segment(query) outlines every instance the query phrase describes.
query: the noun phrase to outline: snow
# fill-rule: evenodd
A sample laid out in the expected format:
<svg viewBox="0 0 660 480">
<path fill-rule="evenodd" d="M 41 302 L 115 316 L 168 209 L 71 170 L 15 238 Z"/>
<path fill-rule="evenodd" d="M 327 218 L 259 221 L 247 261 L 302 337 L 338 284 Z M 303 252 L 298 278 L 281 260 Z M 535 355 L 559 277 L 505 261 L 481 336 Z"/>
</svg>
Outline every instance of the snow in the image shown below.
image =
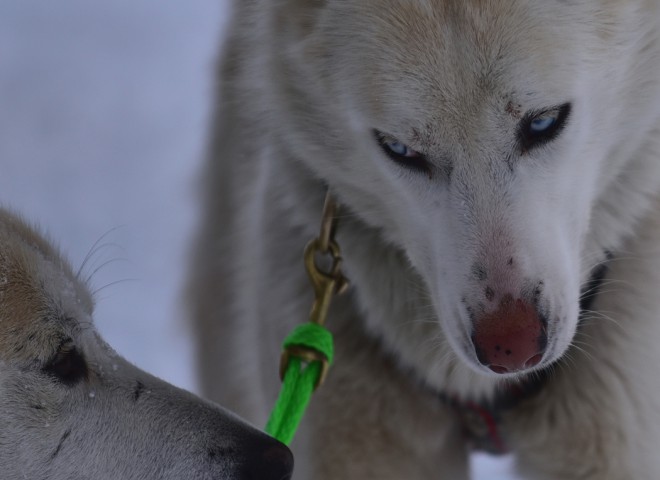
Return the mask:
<svg viewBox="0 0 660 480">
<path fill-rule="evenodd" d="M 137 365 L 179 386 L 195 391 L 196 385 L 192 364 L 193 348 L 181 301 L 190 238 L 197 221 L 197 177 L 203 154 L 211 102 L 212 70 L 222 25 L 226 18 L 226 0 L 115 0 L 111 2 L 4 0 L 0 6 L 0 203 L 13 208 L 44 228 L 77 267 L 85 263 L 83 270 L 98 291 L 95 319 L 98 329 L 115 349 Z M 475 479 L 510 480 L 510 462 L 480 457 L 475 463 Z"/>
</svg>

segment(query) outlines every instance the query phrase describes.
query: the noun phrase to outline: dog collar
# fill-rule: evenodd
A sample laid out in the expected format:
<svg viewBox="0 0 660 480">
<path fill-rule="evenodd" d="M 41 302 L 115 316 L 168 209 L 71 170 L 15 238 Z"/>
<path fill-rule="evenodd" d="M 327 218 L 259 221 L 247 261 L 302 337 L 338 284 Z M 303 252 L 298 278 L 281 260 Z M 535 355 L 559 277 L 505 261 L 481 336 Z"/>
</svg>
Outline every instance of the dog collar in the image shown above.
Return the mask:
<svg viewBox="0 0 660 480">
<path fill-rule="evenodd" d="M 516 383 L 512 383 L 500 389 L 493 399 L 477 401 L 462 399 L 455 395 L 440 394 L 440 400 L 454 410 L 460 421 L 463 433 L 471 449 L 497 455 L 502 455 L 510 452 L 502 422 L 503 415 L 516 407 L 523 401 L 533 396 L 543 389 L 549 370 L 541 370 Z"/>
<path fill-rule="evenodd" d="M 440 400 L 454 410 L 458 417 L 462 427 L 463 433 L 470 447 L 474 450 L 481 451 L 495 455 L 502 455 L 510 452 L 502 422 L 502 418 L 506 412 L 514 409 L 525 400 L 539 393 L 543 388 L 549 375 L 549 369 L 545 368 L 528 376 L 521 381 L 507 385 L 499 390 L 493 399 L 477 401 L 461 399 L 456 395 L 440 394 Z M 595 268 L 592 272 L 590 278 L 583 287 L 580 299 L 580 312 L 589 311 L 599 292 L 607 271 L 607 263 L 613 256 L 606 251 L 606 260 Z"/>
</svg>

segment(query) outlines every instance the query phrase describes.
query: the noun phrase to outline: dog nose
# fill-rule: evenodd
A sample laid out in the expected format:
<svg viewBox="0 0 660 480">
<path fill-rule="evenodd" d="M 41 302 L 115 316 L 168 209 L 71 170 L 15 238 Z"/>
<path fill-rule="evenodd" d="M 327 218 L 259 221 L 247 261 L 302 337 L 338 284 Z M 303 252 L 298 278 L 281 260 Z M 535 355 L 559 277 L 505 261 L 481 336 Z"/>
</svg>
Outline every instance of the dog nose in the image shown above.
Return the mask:
<svg viewBox="0 0 660 480">
<path fill-rule="evenodd" d="M 515 300 L 509 295 L 503 298 L 497 310 L 491 313 L 486 314 L 477 321 L 472 337 L 473 344 L 479 361 L 496 373 L 501 374 L 517 372 L 532 368 L 541 362 L 547 343 L 546 326 L 543 320 L 532 305 L 520 299 Z"/>
<path fill-rule="evenodd" d="M 289 448 L 277 440 L 266 435 L 260 435 L 258 439 L 253 440 L 250 444 L 246 446 L 246 455 L 244 476 L 240 477 L 241 480 L 290 480 L 293 470 L 294 461 L 293 456 Z"/>
</svg>

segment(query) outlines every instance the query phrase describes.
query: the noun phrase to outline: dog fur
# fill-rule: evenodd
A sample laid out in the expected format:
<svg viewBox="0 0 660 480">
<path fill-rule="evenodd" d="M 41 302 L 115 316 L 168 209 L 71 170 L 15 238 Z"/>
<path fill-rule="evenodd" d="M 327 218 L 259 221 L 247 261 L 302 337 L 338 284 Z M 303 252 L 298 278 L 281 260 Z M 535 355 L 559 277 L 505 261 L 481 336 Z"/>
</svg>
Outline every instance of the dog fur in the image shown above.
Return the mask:
<svg viewBox="0 0 660 480">
<path fill-rule="evenodd" d="M 660 377 L 654 372 L 660 360 L 660 200 L 660 5 L 654 0 L 391 0 L 369 1 L 327 0 L 236 1 L 219 73 L 218 104 L 207 172 L 206 208 L 190 288 L 200 347 L 199 363 L 206 393 L 258 424 L 263 423 L 279 388 L 276 365 L 282 339 L 293 326 L 306 320 L 313 297 L 301 261 L 302 246 L 317 234 L 326 187 L 342 204 L 337 236 L 352 289 L 332 307 L 328 326 L 336 335 L 336 360 L 325 386 L 316 394 L 295 445 L 298 479 L 468 479 L 467 450 L 456 415 L 438 400 L 438 393 L 483 400 L 530 372 L 497 375 L 480 363 L 470 338 L 476 311 L 486 315 L 508 296 L 535 290 L 537 307 L 547 319 L 548 349 L 537 368 L 550 373 L 543 390 L 506 415 L 502 424 L 523 479 L 660 479 L 660 458 L 654 451 L 660 439 Z M 531 150 L 516 140 L 526 114 L 570 102 L 570 113 L 564 129 L 553 141 Z M 376 128 L 424 153 L 430 164 L 427 174 L 409 170 L 386 156 L 372 132 Z M 579 301 L 590 273 L 612 255 L 600 293 L 589 310 L 580 312 Z"/>
<path fill-rule="evenodd" d="M 143 480 L 162 479 L 219 479 L 288 478 L 292 463 L 291 454 L 285 446 L 250 426 L 230 413 L 141 371 L 116 354 L 99 336 L 92 324 L 93 299 L 88 288 L 49 242 L 16 216 L 0 208 L 0 476 L 7 480 L 30 479 L 68 480 L 101 479 Z"/>
</svg>

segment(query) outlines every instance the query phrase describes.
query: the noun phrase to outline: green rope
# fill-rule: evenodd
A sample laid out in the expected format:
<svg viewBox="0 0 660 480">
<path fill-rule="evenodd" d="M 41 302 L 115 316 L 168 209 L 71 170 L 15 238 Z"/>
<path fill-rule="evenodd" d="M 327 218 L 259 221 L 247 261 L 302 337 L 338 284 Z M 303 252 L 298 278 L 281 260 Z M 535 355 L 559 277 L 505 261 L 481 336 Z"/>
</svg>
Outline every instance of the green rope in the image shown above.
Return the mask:
<svg viewBox="0 0 660 480">
<path fill-rule="evenodd" d="M 320 376 L 322 364 L 318 361 L 306 362 L 292 355 L 284 376 L 280 394 L 266 426 L 266 432 L 286 445 L 290 445 Z M 294 346 L 312 349 L 324 355 L 328 360 L 328 364 L 332 364 L 333 354 L 333 340 L 332 335 L 326 328 L 314 323 L 307 323 L 297 326 L 284 341 L 284 349 Z"/>
</svg>

